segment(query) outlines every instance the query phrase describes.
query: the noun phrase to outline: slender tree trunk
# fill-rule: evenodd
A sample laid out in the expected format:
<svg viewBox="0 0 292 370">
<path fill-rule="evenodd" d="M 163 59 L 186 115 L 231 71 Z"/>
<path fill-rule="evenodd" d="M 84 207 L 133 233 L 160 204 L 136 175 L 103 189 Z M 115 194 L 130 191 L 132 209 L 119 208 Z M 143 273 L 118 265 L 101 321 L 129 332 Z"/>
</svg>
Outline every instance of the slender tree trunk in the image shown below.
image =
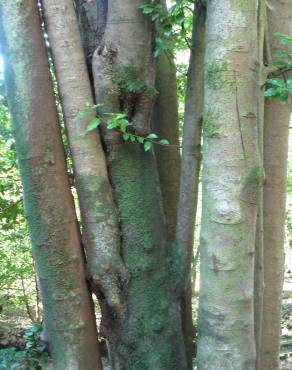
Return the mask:
<svg viewBox="0 0 292 370">
<path fill-rule="evenodd" d="M 109 305 L 118 313 L 122 310 L 121 295 L 122 284 L 128 280 L 127 273 L 120 256 L 120 236 L 118 218 L 113 199 L 111 186 L 108 177 L 105 158 L 97 129 L 88 133 L 86 125 L 95 117 L 95 111 L 88 74 L 80 39 L 80 33 L 72 0 L 65 0 L 58 4 L 53 0 L 43 0 L 45 18 L 54 61 L 65 119 L 65 125 L 68 136 L 73 162 L 74 172 L 80 206 L 83 229 L 83 243 L 86 250 L 88 271 L 94 290 L 101 291 Z M 80 112 L 89 110 L 89 114 L 84 118 L 80 118 Z"/>
<path fill-rule="evenodd" d="M 193 257 L 194 234 L 198 197 L 199 176 L 201 161 L 201 137 L 203 113 L 204 68 L 203 70 L 205 49 L 205 24 L 206 12 L 205 8 L 200 1 L 196 1 L 192 40 L 192 47 L 188 73 L 187 86 L 185 104 L 185 111 L 182 158 L 181 183 L 179 199 L 177 228 L 176 239 L 180 246 L 185 249 L 188 257 L 187 265 L 188 269 L 187 274 L 188 278 L 187 285 L 183 294 L 182 301 L 182 321 L 189 369 L 192 369 L 192 359 L 194 355 L 194 328 L 192 320 L 192 298 L 191 265 Z"/>
<path fill-rule="evenodd" d="M 204 135 L 203 168 L 203 208 L 201 232 L 201 282 L 199 303 L 198 342 L 198 370 L 224 370 L 228 369 L 245 370 L 254 370 L 255 366 L 254 315 L 253 308 L 254 276 L 254 256 L 258 194 L 262 181 L 262 171 L 259 158 L 257 124 L 257 100 L 258 96 L 257 71 L 257 4 L 257 0 L 234 1 L 224 0 L 220 1 L 208 0 L 207 5 L 205 74 L 205 95 L 203 131 Z"/>
<path fill-rule="evenodd" d="M 125 289 L 126 305 L 125 316 L 121 319 L 113 319 L 108 312 L 103 312 L 103 332 L 109 341 L 113 369 L 130 370 L 163 369 L 172 370 L 176 369 L 185 370 L 186 366 L 179 308 L 179 293 L 175 288 L 179 285 L 174 263 L 179 263 L 179 256 L 171 258 L 168 253 L 166 231 L 158 173 L 153 151 L 145 152 L 140 144 L 124 143 L 119 133 L 103 128 L 103 137 L 106 147 L 111 181 L 114 189 L 119 212 L 122 237 L 122 256 L 131 277 L 129 284 Z M 94 52 L 92 61 L 96 98 L 97 102 L 103 103 L 101 113 L 122 111 L 126 113 L 136 135 L 147 135 L 150 131 L 150 121 L 152 106 L 154 101 L 155 63 L 152 53 L 153 49 L 150 18 L 143 15 L 139 7 L 140 1 L 124 1 L 110 0 L 108 4 L 107 24 L 99 48 Z M 145 88 L 132 92 L 122 87 L 129 81 L 133 83 L 142 79 Z"/>
<path fill-rule="evenodd" d="M 67 177 L 63 147 L 58 126 L 56 108 L 49 73 L 49 69 L 36 1 L 32 0 L 15 1 L 3 0 L 1 4 L 2 25 L 1 36 L 6 45 L 5 52 L 7 58 L 5 62 L 7 88 L 9 105 L 12 113 L 18 159 L 24 191 L 24 199 L 26 215 L 28 220 L 33 247 L 33 251 L 40 283 L 45 319 L 50 339 L 50 343 L 55 369 L 86 370 L 101 369 L 99 358 L 97 335 L 94 315 L 85 277 L 79 232 L 72 198 Z"/>
<path fill-rule="evenodd" d="M 166 54 L 162 54 L 157 60 L 156 79 L 155 86 L 158 92 L 158 96 L 154 105 L 152 115 L 152 123 L 153 131 L 161 138 L 166 138 L 170 142 L 169 146 L 156 145 L 154 149 L 157 162 L 161 190 L 163 199 L 163 203 L 165 214 L 167 230 L 167 237 L 169 242 L 174 242 L 176 235 L 177 209 L 179 192 L 180 174 L 180 159 L 179 136 L 179 126 L 177 93 L 176 74 L 175 66 Z"/>
<path fill-rule="evenodd" d="M 265 105 L 264 148 L 264 163 L 266 180 L 264 186 L 264 258 L 265 284 L 262 329 L 261 369 L 266 370 L 275 370 L 279 368 L 280 325 L 281 315 L 281 300 L 284 271 L 284 234 L 285 214 L 287 183 L 287 166 L 289 127 L 291 108 L 290 104 L 283 105 L 277 100 L 273 100 L 267 99 Z M 268 46 L 267 54 L 273 57 L 275 53 L 280 47 L 279 42 L 279 38 L 274 35 L 275 32 L 281 32 L 287 34 L 291 34 L 292 10 L 290 0 L 278 1 L 272 0 L 268 2 L 267 14 L 268 22 L 268 38 L 269 42 Z M 269 60 L 270 65 L 274 60 Z"/>
<path fill-rule="evenodd" d="M 261 370 L 260 359 L 262 323 L 263 305 L 264 283 L 264 251 L 263 228 L 263 187 L 261 187 L 259 191 L 259 197 L 257 219 L 256 242 L 255 245 L 255 268 L 254 291 L 254 310 L 255 330 L 256 352 L 256 369 Z M 266 20 L 266 0 L 260 0 L 258 3 L 258 61 L 259 65 L 258 72 L 258 80 L 259 86 L 263 86 L 265 82 L 264 59 L 264 39 Z M 258 137 L 261 166 L 263 166 L 263 142 L 264 120 L 264 95 L 263 93 L 258 96 Z"/>
<path fill-rule="evenodd" d="M 167 231 L 167 237 L 169 242 L 173 242 L 176 237 L 177 211 L 180 183 L 180 167 L 179 128 L 178 103 L 177 92 L 176 70 L 174 62 L 171 57 L 164 52 L 157 58 L 156 71 L 156 78 L 155 85 L 158 95 L 153 108 L 151 120 L 153 131 L 161 138 L 166 138 L 170 142 L 170 146 L 166 146 L 156 145 L 154 149 L 158 168 L 160 184 L 162 195 L 166 221 Z M 166 1 L 162 0 L 161 3 L 167 9 Z"/>
<path fill-rule="evenodd" d="M 24 274 L 20 273 L 21 284 L 22 290 L 23 299 L 25 306 L 27 314 L 27 315 L 33 324 L 35 321 L 34 315 L 32 314 L 30 306 L 29 301 L 26 290 L 23 275 Z"/>
</svg>

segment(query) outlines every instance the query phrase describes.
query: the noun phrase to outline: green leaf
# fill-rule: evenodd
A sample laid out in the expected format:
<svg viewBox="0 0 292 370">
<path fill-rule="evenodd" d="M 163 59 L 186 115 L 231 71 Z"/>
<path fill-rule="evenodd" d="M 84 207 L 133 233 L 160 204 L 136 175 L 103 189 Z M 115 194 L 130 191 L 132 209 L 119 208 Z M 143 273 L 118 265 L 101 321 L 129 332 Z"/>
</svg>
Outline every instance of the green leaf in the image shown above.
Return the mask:
<svg viewBox="0 0 292 370">
<path fill-rule="evenodd" d="M 287 81 L 287 85 L 288 91 L 291 95 L 292 93 L 292 76 L 288 77 Z"/>
<path fill-rule="evenodd" d="M 284 87 L 285 85 L 285 80 L 282 78 L 273 78 L 271 79 L 267 79 L 266 81 L 267 83 L 281 87 Z"/>
<path fill-rule="evenodd" d="M 269 88 L 271 89 L 267 89 L 264 93 L 264 96 L 269 97 L 278 96 L 279 94 L 279 89 L 277 88 Z"/>
<path fill-rule="evenodd" d="M 138 142 L 143 144 L 145 140 L 145 138 L 143 137 L 137 137 L 137 140 Z"/>
<path fill-rule="evenodd" d="M 94 103 L 93 108 L 98 108 L 104 105 L 105 104 L 99 103 L 95 104 Z"/>
<path fill-rule="evenodd" d="M 107 122 L 107 128 L 109 129 L 113 129 L 118 127 L 119 125 L 118 121 L 114 118 L 110 119 Z"/>
<path fill-rule="evenodd" d="M 159 142 L 160 144 L 165 145 L 169 145 L 169 141 L 166 139 L 161 139 Z"/>
<path fill-rule="evenodd" d="M 276 56 L 279 57 L 286 57 L 290 58 L 292 54 L 292 53 L 285 50 L 280 50 L 276 52 Z"/>
<path fill-rule="evenodd" d="M 80 111 L 82 112 L 78 112 L 78 116 L 79 118 L 83 118 L 88 116 L 93 113 L 90 111 Z"/>
<path fill-rule="evenodd" d="M 20 368 L 21 366 L 21 364 L 19 363 L 13 363 L 10 368 L 12 370 L 16 370 Z"/>
<path fill-rule="evenodd" d="M 144 14 L 150 14 L 154 11 L 154 7 L 150 5 L 146 6 L 141 6 L 142 9 Z"/>
<path fill-rule="evenodd" d="M 149 151 L 152 147 L 152 143 L 148 141 L 145 141 L 144 145 L 144 149 L 145 151 Z"/>
<path fill-rule="evenodd" d="M 157 139 L 158 137 L 156 134 L 152 133 L 151 133 L 146 137 L 149 139 Z"/>
<path fill-rule="evenodd" d="M 288 99 L 289 95 L 287 91 L 285 92 L 281 92 L 279 96 L 279 98 L 282 103 L 286 103 Z"/>
<path fill-rule="evenodd" d="M 283 60 L 278 60 L 280 61 L 276 61 L 271 65 L 278 67 L 285 67 L 289 66 L 289 63 Z"/>
<path fill-rule="evenodd" d="M 129 140 L 129 139 L 131 135 L 128 133 L 124 133 L 123 136 L 123 138 L 125 141 Z"/>
<path fill-rule="evenodd" d="M 91 131 L 95 129 L 99 126 L 101 122 L 100 118 L 96 117 L 92 120 L 91 120 L 87 126 L 86 131 Z"/>
</svg>

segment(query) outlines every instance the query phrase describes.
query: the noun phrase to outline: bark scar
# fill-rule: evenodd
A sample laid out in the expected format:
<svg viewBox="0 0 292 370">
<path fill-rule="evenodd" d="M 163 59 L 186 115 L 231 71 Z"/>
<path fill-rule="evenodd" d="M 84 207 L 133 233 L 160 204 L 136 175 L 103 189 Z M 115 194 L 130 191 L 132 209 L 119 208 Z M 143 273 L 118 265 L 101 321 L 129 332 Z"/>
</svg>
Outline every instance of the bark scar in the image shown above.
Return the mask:
<svg viewBox="0 0 292 370">
<path fill-rule="evenodd" d="M 244 158 L 246 158 L 246 154 L 244 142 L 243 137 L 241 121 L 240 116 L 240 111 L 238 97 L 238 91 L 237 78 L 235 70 L 234 73 L 235 83 L 236 101 L 236 108 L 238 124 L 239 128 L 241 143 L 242 150 L 243 152 Z"/>
</svg>

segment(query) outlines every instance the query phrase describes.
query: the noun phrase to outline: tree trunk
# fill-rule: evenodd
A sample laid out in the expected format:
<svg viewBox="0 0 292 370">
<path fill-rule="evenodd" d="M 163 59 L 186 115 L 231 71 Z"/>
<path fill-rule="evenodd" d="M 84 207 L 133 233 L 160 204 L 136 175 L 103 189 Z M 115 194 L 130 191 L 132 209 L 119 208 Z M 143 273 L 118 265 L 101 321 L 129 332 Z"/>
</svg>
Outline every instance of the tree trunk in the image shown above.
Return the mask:
<svg viewBox="0 0 292 370">
<path fill-rule="evenodd" d="M 177 92 L 176 69 L 173 59 L 164 52 L 157 58 L 155 87 L 158 93 L 158 95 L 153 108 L 151 120 L 153 131 L 161 138 L 166 138 L 170 142 L 170 146 L 165 146 L 157 145 L 154 147 L 157 164 L 165 214 L 167 230 L 167 238 L 169 242 L 173 242 L 176 237 L 177 211 L 180 183 L 180 167 L 179 128 L 178 103 Z M 162 5 L 167 9 L 166 0 L 161 0 Z"/>
<path fill-rule="evenodd" d="M 52 51 L 65 119 L 65 125 L 68 136 L 72 157 L 78 197 L 80 205 L 83 230 L 83 243 L 86 250 L 88 271 L 94 290 L 101 291 L 108 304 L 118 313 L 122 310 L 121 295 L 122 284 L 128 280 L 127 273 L 120 256 L 120 239 L 118 218 L 113 199 L 111 186 L 108 177 L 105 158 L 97 129 L 88 133 L 86 126 L 95 116 L 94 104 L 91 92 L 91 88 L 83 51 L 81 46 L 80 33 L 72 1 L 66 0 L 57 5 L 54 0 L 43 0 L 45 19 Z M 90 110 L 85 118 L 80 118 L 80 112 Z"/>
<path fill-rule="evenodd" d="M 264 152 L 264 163 L 266 180 L 264 186 L 264 259 L 265 283 L 262 330 L 261 369 L 268 370 L 275 370 L 279 368 L 280 325 L 281 315 L 281 300 L 284 270 L 284 234 L 285 214 L 287 183 L 287 167 L 288 145 L 290 113 L 290 106 L 281 104 L 278 100 L 267 99 L 265 105 Z M 268 2 L 267 16 L 268 20 L 268 36 L 269 42 L 267 55 L 273 56 L 280 47 L 279 38 L 274 35 L 275 32 L 281 32 L 287 34 L 291 34 L 291 24 L 292 14 L 291 3 L 289 0 L 279 1 L 272 0 Z M 273 60 L 269 60 L 269 64 L 273 62 Z"/>
<path fill-rule="evenodd" d="M 263 304 L 264 282 L 264 251 L 263 228 L 263 187 L 261 187 L 259 191 L 259 197 L 257 219 L 256 239 L 255 248 L 255 268 L 254 291 L 254 311 L 255 331 L 256 353 L 256 369 L 261 370 L 260 360 L 261 342 L 262 322 Z M 265 82 L 264 59 L 264 39 L 266 19 L 266 0 L 260 0 L 258 3 L 258 59 L 259 66 L 258 71 L 258 80 L 259 86 L 263 86 Z M 264 120 L 264 94 L 260 94 L 258 98 L 258 137 L 261 166 L 263 166 L 263 142 Z"/>
<path fill-rule="evenodd" d="M 192 359 L 194 355 L 194 328 L 192 320 L 192 298 L 191 267 L 193 256 L 194 234 L 198 197 L 199 175 L 201 163 L 201 138 L 203 111 L 204 70 L 203 70 L 205 50 L 205 28 L 206 8 L 198 0 L 195 4 L 195 14 L 193 28 L 191 57 L 190 58 L 188 74 L 185 104 L 185 111 L 183 141 L 182 158 L 181 183 L 179 201 L 176 239 L 180 246 L 186 250 L 188 272 L 187 270 L 188 281 L 182 299 L 182 321 L 189 369 L 192 369 Z"/>
<path fill-rule="evenodd" d="M 154 105 L 151 119 L 153 130 L 160 138 L 166 138 L 170 142 L 169 146 L 156 145 L 154 149 L 157 162 L 160 184 L 162 195 L 166 221 L 167 231 L 167 238 L 169 242 L 174 242 L 176 234 L 177 211 L 180 177 L 180 156 L 179 139 L 178 122 L 179 124 L 177 95 L 176 74 L 175 66 L 166 54 L 162 54 L 157 60 L 156 79 L 155 86 L 158 92 L 158 96 Z"/>
<path fill-rule="evenodd" d="M 80 238 L 73 202 L 66 173 L 64 153 L 57 120 L 57 113 L 49 73 L 49 69 L 36 1 L 32 0 L 18 1 L 2 0 L 1 5 L 2 24 L 1 37 L 5 40 L 7 58 L 5 63 L 8 100 L 12 114 L 18 158 L 24 191 L 25 210 L 29 224 L 34 256 L 39 277 L 46 324 L 49 333 L 51 349 L 55 369 L 101 369 L 94 313 L 85 278 Z"/>
<path fill-rule="evenodd" d="M 186 369 L 179 305 L 179 294 L 175 289 L 178 285 L 174 263 L 179 263 L 179 257 L 169 257 L 166 240 L 166 231 L 158 173 L 153 151 L 145 152 L 142 145 L 123 142 L 120 133 L 103 127 L 103 137 L 106 147 L 111 181 L 115 192 L 115 197 L 119 210 L 122 239 L 122 256 L 131 277 L 129 284 L 124 290 L 126 311 L 123 318 L 112 318 L 109 312 L 103 311 L 103 332 L 109 341 L 112 365 L 112 369 L 131 370 L 144 370 L 148 369 L 163 370 Z M 145 136 L 150 132 L 150 120 L 152 107 L 155 97 L 154 89 L 155 75 L 155 61 L 152 55 L 153 49 L 150 18 L 144 15 L 139 8 L 140 1 L 116 1 L 110 0 L 108 4 L 107 22 L 103 38 L 98 49 L 94 52 L 92 61 L 95 84 L 96 101 L 103 104 L 101 112 L 125 112 L 135 134 Z M 127 90 L 125 82 L 134 83 L 143 81 L 144 88 L 132 91 Z"/>
<path fill-rule="evenodd" d="M 255 370 L 254 314 L 253 310 L 254 274 L 254 256 L 258 194 L 262 181 L 262 175 L 258 147 L 257 120 L 257 102 L 259 91 L 257 80 L 257 50 L 255 46 L 257 38 L 257 0 L 235 1 L 223 0 L 219 2 L 210 0 L 207 2 L 204 115 L 203 129 L 204 135 L 203 166 L 203 206 L 201 233 L 201 282 L 199 302 L 198 341 L 198 370 L 219 370 L 233 369 L 240 370 Z"/>
</svg>

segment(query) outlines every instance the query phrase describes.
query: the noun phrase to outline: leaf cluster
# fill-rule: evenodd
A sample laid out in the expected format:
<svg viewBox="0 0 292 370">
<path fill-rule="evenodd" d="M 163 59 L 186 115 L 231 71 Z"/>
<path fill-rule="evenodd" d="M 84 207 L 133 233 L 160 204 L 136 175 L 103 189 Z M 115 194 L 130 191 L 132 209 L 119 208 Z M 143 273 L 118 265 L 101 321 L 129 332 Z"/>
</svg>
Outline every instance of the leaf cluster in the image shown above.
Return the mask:
<svg viewBox="0 0 292 370">
<path fill-rule="evenodd" d="M 41 324 L 35 323 L 29 328 L 27 330 L 24 336 L 26 343 L 24 350 L 20 351 L 15 348 L 11 348 L 5 349 L 0 350 L 0 369 L 19 370 L 42 370 L 47 363 L 49 358 L 46 348 L 40 341 L 40 334 L 42 330 Z"/>
<path fill-rule="evenodd" d="M 173 57 L 174 49 L 185 49 L 185 44 L 190 45 L 190 40 L 191 30 L 193 11 L 192 12 L 193 1 L 187 0 L 176 0 L 172 6 L 168 9 L 167 9 L 157 1 L 154 0 L 149 3 L 144 4 L 140 6 L 142 13 L 151 17 L 152 22 L 155 22 L 157 26 L 155 51 L 153 56 L 157 57 L 165 52 Z"/>
<path fill-rule="evenodd" d="M 108 117 L 107 119 L 103 119 L 99 116 L 97 116 L 87 123 L 87 128 L 85 129 L 89 132 L 94 130 L 99 127 L 102 122 L 106 123 L 107 129 L 113 129 L 119 131 L 122 135 L 124 141 L 143 144 L 145 151 L 149 151 L 152 147 L 153 144 L 166 145 L 170 145 L 167 139 L 159 139 L 155 133 L 150 133 L 145 136 L 137 135 L 132 132 L 132 125 L 129 121 L 126 114 L 122 113 L 103 113 L 103 116 Z M 79 116 L 82 117 L 92 114 L 89 110 L 79 113 Z M 92 110 L 100 106 L 100 104 L 92 106 Z"/>
<path fill-rule="evenodd" d="M 292 94 L 292 76 L 286 76 L 286 72 L 292 71 L 292 51 L 283 49 L 277 51 L 276 56 L 278 59 L 272 65 L 278 68 L 276 74 L 279 76 L 273 76 L 266 80 L 266 85 L 270 86 L 266 90 L 264 94 L 266 97 L 277 98 L 283 103 L 287 102 L 290 94 Z M 282 33 L 275 33 L 275 35 L 281 37 L 280 44 L 286 46 L 292 43 L 292 38 Z"/>
</svg>

